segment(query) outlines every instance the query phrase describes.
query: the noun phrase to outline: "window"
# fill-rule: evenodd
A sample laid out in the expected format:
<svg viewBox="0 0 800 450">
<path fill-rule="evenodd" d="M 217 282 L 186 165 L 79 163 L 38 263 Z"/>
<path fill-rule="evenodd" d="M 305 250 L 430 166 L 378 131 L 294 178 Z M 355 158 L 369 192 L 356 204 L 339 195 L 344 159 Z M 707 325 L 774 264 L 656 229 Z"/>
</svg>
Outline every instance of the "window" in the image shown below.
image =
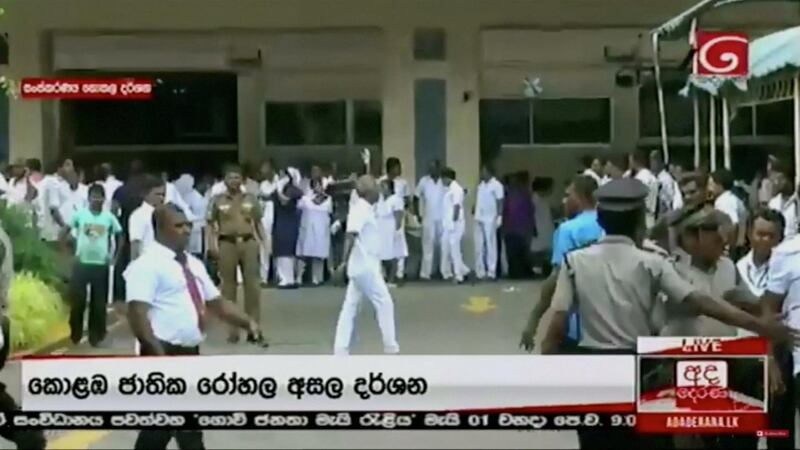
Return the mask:
<svg viewBox="0 0 800 450">
<path fill-rule="evenodd" d="M 346 143 L 346 104 L 343 100 L 338 102 L 303 102 L 299 103 L 277 102 L 268 102 L 265 107 L 266 123 L 266 145 L 342 145 Z"/>
<path fill-rule="evenodd" d="M 380 145 L 382 142 L 382 106 L 380 101 L 353 101 L 354 131 L 354 143 L 358 145 Z"/>
<path fill-rule="evenodd" d="M 443 61 L 446 59 L 446 37 L 444 29 L 417 29 L 414 33 L 414 60 Z"/>
<path fill-rule="evenodd" d="M 694 135 L 693 103 L 691 99 L 678 94 L 685 86 L 686 75 L 682 72 L 664 72 L 664 78 L 662 82 L 666 115 L 667 135 L 675 137 L 690 137 Z M 640 130 L 640 137 L 660 137 L 660 116 L 658 106 L 657 86 L 654 76 L 650 75 L 643 80 L 639 92 Z"/>
<path fill-rule="evenodd" d="M 496 141 L 500 144 L 527 144 L 531 142 L 530 115 L 531 103 L 527 100 L 481 100 L 480 105 L 480 127 L 481 137 Z"/>
<path fill-rule="evenodd" d="M 793 105 L 792 100 L 783 101 L 755 106 L 756 118 L 756 134 L 760 136 L 789 136 L 793 135 L 793 122 L 794 118 Z"/>
<path fill-rule="evenodd" d="M 238 138 L 237 119 L 237 93 L 236 76 L 231 74 L 147 74 L 140 76 L 156 80 L 153 99 L 149 101 L 73 101 L 68 103 L 73 110 L 75 129 L 75 144 L 81 146 L 116 145 L 212 144 L 235 144 Z"/>
<path fill-rule="evenodd" d="M 505 100 L 497 99 L 481 100 L 480 105 L 480 128 L 482 147 L 496 150 L 504 144 L 561 144 L 584 143 L 609 143 L 611 139 L 611 101 L 607 98 L 595 99 L 537 99 L 533 100 L 521 99 Z"/>
<path fill-rule="evenodd" d="M 611 139 L 611 106 L 609 98 L 600 98 L 596 99 L 536 99 L 533 103 L 533 142 L 544 144 L 577 143 L 609 143 Z"/>
</svg>

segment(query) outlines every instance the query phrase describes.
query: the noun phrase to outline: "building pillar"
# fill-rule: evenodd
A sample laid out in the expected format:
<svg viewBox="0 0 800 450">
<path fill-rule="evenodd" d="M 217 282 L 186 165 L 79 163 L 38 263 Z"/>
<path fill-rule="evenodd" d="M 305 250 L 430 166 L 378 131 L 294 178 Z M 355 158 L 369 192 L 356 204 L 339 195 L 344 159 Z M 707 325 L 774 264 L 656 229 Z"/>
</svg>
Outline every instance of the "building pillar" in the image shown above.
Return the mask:
<svg viewBox="0 0 800 450">
<path fill-rule="evenodd" d="M 261 110 L 264 100 L 263 91 L 260 87 L 260 79 L 254 72 L 239 72 L 237 79 L 238 149 L 238 158 L 240 162 L 260 163 L 267 156 L 262 154 L 263 129 L 262 122 L 263 115 Z"/>
<path fill-rule="evenodd" d="M 389 157 L 395 157 L 399 159 L 403 168 L 403 177 L 410 182 L 412 189 L 416 184 L 415 174 L 416 168 L 415 160 L 414 97 L 414 75 L 411 45 L 413 41 L 413 30 L 409 28 L 397 28 L 391 27 L 384 30 L 385 59 L 383 73 L 382 102 L 382 153 L 384 160 Z M 373 172 L 383 172 L 383 163 L 381 168 L 373 168 Z"/>
<path fill-rule="evenodd" d="M 480 169 L 479 93 L 480 61 L 480 31 L 478 27 L 464 26 L 447 30 L 447 59 L 448 63 L 447 90 L 447 165 L 456 171 L 458 181 L 468 192 L 465 201 L 464 210 L 467 221 L 467 231 L 464 238 L 463 252 L 466 264 L 472 268 L 474 264 L 473 225 L 472 211 L 474 204 Z"/>
<path fill-rule="evenodd" d="M 54 127 L 46 125 L 45 114 L 46 110 L 53 109 L 51 104 L 49 108 L 44 104 L 49 100 L 24 100 L 17 98 L 9 101 L 9 161 L 24 158 L 52 159 L 58 151 L 55 145 Z M 46 53 L 43 43 L 44 35 L 33 30 L 26 30 L 21 26 L 11 30 L 9 34 L 9 65 L 5 75 L 16 82 L 26 77 L 34 77 L 47 76 Z"/>
</svg>

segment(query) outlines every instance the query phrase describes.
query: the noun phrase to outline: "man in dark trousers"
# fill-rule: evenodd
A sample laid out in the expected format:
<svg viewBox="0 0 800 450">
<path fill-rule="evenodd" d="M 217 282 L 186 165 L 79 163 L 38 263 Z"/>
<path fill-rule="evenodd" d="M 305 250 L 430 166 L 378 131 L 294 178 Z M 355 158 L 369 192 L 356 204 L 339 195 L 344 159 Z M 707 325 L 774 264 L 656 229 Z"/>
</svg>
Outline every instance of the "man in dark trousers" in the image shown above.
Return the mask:
<svg viewBox="0 0 800 450">
<path fill-rule="evenodd" d="M 218 289 L 211 280 L 203 262 L 186 251 L 192 225 L 178 206 L 169 204 L 156 208 L 153 214 L 153 225 L 155 232 L 155 240 L 125 271 L 128 317 L 131 328 L 141 347 L 141 356 L 185 355 L 199 355 L 207 322 L 207 312 L 212 312 L 222 320 L 246 330 L 251 342 L 263 342 L 263 337 L 254 319 L 242 314 L 231 301 L 223 300 Z M 165 449 L 173 436 L 177 439 L 179 447 L 183 449 L 204 449 L 202 431 L 156 430 L 141 430 L 134 448 L 142 450 Z"/>
</svg>

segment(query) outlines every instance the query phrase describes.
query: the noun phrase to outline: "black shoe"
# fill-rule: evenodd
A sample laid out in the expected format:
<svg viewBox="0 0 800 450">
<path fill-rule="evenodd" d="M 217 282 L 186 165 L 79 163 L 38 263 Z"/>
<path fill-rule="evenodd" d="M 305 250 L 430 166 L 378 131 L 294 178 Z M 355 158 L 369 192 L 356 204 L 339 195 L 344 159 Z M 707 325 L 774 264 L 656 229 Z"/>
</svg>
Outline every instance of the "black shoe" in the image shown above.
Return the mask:
<svg viewBox="0 0 800 450">
<path fill-rule="evenodd" d="M 97 340 L 90 340 L 90 345 L 94 348 L 102 349 L 106 349 L 111 348 L 111 343 L 109 342 L 105 339 L 101 339 Z"/>
</svg>

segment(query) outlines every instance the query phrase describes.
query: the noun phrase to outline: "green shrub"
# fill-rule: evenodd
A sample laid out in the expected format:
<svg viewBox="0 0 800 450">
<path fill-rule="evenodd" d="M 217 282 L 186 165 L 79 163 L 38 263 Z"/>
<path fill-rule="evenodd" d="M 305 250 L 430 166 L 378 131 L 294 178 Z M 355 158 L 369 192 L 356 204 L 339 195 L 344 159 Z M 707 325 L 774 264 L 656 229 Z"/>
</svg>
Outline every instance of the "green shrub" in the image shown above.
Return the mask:
<svg viewBox="0 0 800 450">
<path fill-rule="evenodd" d="M 15 272 L 29 272 L 45 283 L 59 290 L 63 289 L 61 275 L 59 269 L 59 256 L 56 251 L 41 239 L 38 228 L 32 225 L 29 212 L 19 207 L 0 205 L 0 222 L 11 240 L 13 248 L 14 268 Z"/>
<path fill-rule="evenodd" d="M 51 340 L 62 337 L 68 332 L 67 309 L 58 292 L 30 273 L 17 273 L 10 286 L 8 302 L 8 315 L 11 322 L 10 335 L 12 352 L 31 349 L 44 345 Z"/>
</svg>

